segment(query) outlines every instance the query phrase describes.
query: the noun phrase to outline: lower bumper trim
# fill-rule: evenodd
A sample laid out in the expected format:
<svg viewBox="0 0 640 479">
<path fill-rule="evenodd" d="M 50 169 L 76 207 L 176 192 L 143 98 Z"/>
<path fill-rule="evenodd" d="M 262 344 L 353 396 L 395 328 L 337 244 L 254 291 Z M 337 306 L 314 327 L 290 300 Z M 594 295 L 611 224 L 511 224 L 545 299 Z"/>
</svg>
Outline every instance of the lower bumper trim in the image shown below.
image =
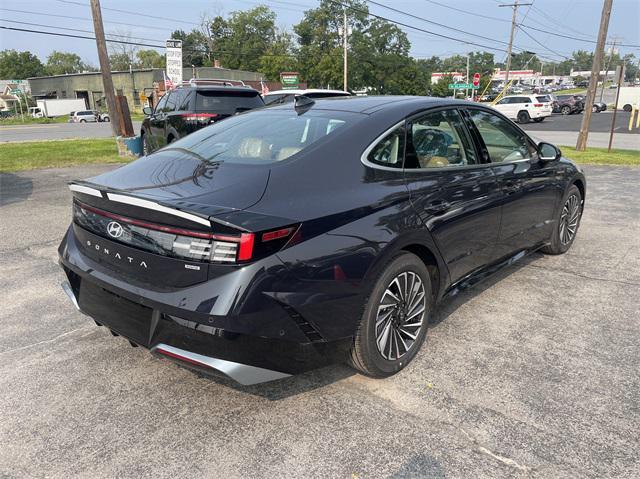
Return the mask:
<svg viewBox="0 0 640 479">
<path fill-rule="evenodd" d="M 289 374 L 267 369 L 206 356 L 181 349 L 162 343 L 161 343 L 151 349 L 151 352 L 196 365 L 200 367 L 208 368 L 216 370 L 222 373 L 241 384 L 247 386 L 280 379 L 291 376 Z"/>
<path fill-rule="evenodd" d="M 77 299 L 69 281 L 64 281 L 60 284 L 63 290 L 69 298 L 77 310 L 80 311 L 80 308 Z"/>
</svg>

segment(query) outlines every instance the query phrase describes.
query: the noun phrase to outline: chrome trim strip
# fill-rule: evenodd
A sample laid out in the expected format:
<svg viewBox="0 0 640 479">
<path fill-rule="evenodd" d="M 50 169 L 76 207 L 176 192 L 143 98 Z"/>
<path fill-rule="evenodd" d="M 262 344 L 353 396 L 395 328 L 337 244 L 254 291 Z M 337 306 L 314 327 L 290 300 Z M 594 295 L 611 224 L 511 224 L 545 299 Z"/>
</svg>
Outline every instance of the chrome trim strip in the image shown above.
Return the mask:
<svg viewBox="0 0 640 479">
<path fill-rule="evenodd" d="M 201 365 L 221 372 L 243 385 L 252 385 L 274 380 L 281 379 L 292 375 L 284 373 L 216 358 L 210 357 L 184 350 L 162 343 L 151 349 L 151 353 L 162 354 L 160 350 L 169 353 Z M 164 356 L 171 358 L 171 356 Z"/>
<path fill-rule="evenodd" d="M 61 286 L 63 290 L 69 298 L 77 310 L 80 311 L 79 305 L 72 288 L 69 282 L 65 280 L 61 284 Z"/>
<path fill-rule="evenodd" d="M 68 185 L 68 186 L 71 191 L 73 191 L 81 193 L 102 198 L 102 192 L 99 190 L 85 186 L 81 185 L 73 184 Z"/>
<path fill-rule="evenodd" d="M 140 198 L 112 193 L 107 193 L 108 200 L 131 205 L 153 210 L 180 217 L 206 226 L 211 227 L 210 221 L 196 215 L 188 213 L 161 205 L 152 201 L 146 200 Z"/>
</svg>

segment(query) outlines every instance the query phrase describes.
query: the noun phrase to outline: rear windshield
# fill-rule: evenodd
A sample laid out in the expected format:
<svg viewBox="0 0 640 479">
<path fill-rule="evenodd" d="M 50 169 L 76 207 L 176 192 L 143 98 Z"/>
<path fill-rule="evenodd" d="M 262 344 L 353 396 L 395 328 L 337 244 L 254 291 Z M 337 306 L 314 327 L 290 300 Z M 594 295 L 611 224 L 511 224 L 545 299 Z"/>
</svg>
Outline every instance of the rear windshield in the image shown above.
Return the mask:
<svg viewBox="0 0 640 479">
<path fill-rule="evenodd" d="M 203 161 L 227 161 L 236 163 L 263 164 L 285 160 L 295 154 L 304 150 L 316 142 L 330 136 L 347 125 L 354 123 L 364 116 L 356 113 L 332 111 L 308 111 L 300 115 L 292 108 L 286 111 L 262 110 L 232 117 L 191 134 L 176 142 L 172 143 L 169 147 L 188 151 Z"/>
<path fill-rule="evenodd" d="M 231 115 L 240 112 L 263 106 L 264 104 L 257 91 L 246 91 L 248 92 L 236 91 L 230 92 L 199 90 L 196 95 L 196 105 L 195 110 L 199 112 L 211 112 Z"/>
<path fill-rule="evenodd" d="M 549 96 L 547 95 L 543 95 L 539 96 L 536 96 L 537 101 L 542 102 L 551 102 L 551 100 Z"/>
</svg>

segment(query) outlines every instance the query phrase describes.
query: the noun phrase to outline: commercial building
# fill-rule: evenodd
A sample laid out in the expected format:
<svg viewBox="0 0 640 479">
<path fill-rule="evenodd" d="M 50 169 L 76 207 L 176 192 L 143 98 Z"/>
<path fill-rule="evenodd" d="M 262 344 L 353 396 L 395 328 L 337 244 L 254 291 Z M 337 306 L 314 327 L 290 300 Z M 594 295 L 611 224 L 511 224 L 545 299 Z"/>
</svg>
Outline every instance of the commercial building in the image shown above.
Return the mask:
<svg viewBox="0 0 640 479">
<path fill-rule="evenodd" d="M 100 72 L 81 73 L 31 78 L 28 79 L 32 95 L 35 99 L 56 98 L 81 98 L 85 100 L 87 109 L 99 110 L 106 108 L 106 102 L 102 79 Z M 163 69 L 141 69 L 137 70 L 112 72 L 113 83 L 116 94 L 126 96 L 130 110 L 138 110 L 142 108 L 141 94 L 150 98 L 158 84 L 164 85 Z M 198 78 L 211 78 L 231 80 L 240 80 L 252 86 L 259 85 L 263 77 L 261 73 L 213 67 L 202 67 L 198 68 L 183 68 L 183 79 Z M 275 86 L 279 84 L 269 84 Z"/>
</svg>

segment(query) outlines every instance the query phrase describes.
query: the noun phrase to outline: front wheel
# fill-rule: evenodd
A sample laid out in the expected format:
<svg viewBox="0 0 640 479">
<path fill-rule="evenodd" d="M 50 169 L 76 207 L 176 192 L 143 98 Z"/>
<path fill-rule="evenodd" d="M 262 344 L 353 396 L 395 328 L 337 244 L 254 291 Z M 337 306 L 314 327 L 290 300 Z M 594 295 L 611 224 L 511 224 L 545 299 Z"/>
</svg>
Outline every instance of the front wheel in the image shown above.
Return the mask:
<svg viewBox="0 0 640 479">
<path fill-rule="evenodd" d="M 544 253 L 557 255 L 562 254 L 569 250 L 575 239 L 580 222 L 583 208 L 582 195 L 576 185 L 572 185 L 565 195 L 562 208 L 561 208 L 556 226 L 555 226 L 550 240 L 550 244 L 541 249 Z"/>
<path fill-rule="evenodd" d="M 525 124 L 529 122 L 530 121 L 530 117 L 529 113 L 525 111 L 522 111 L 518 113 L 517 118 L 518 123 L 523 124 Z"/>
<path fill-rule="evenodd" d="M 426 335 L 429 317 L 433 309 L 433 300 L 429 273 L 423 262 L 416 255 L 406 252 L 401 252 L 395 255 L 380 274 L 366 303 L 364 312 L 351 349 L 350 364 L 361 373 L 373 377 L 388 377 L 403 369 L 416 355 Z"/>
</svg>

